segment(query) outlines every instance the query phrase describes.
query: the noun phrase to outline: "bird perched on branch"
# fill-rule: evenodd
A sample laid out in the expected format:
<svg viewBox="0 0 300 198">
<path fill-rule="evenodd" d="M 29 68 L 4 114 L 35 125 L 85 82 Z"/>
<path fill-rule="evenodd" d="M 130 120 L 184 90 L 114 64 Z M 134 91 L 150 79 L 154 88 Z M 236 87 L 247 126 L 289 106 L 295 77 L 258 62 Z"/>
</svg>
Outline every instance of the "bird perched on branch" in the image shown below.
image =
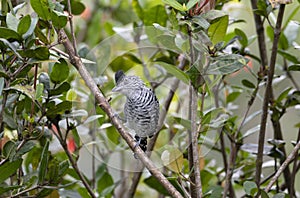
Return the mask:
<svg viewBox="0 0 300 198">
<path fill-rule="evenodd" d="M 115 77 L 116 85 L 112 90 L 112 92 L 118 92 L 126 96 L 126 102 L 124 106 L 124 114 L 125 118 L 124 120 L 130 129 L 134 130 L 137 143 L 144 152 L 147 150 L 147 137 L 152 137 L 157 131 L 158 122 L 159 116 L 159 103 L 154 92 L 150 88 L 146 87 L 143 81 L 139 77 L 135 76 L 126 76 L 122 70 L 120 70 L 115 73 Z"/>
</svg>

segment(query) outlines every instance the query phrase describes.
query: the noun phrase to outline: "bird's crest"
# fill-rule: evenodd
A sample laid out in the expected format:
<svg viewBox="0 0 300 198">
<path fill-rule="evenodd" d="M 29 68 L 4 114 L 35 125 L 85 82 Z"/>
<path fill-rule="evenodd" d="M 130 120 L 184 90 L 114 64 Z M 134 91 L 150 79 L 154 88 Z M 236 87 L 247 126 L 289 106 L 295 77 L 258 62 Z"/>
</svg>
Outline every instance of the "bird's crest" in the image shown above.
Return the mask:
<svg viewBox="0 0 300 198">
<path fill-rule="evenodd" d="M 120 80 L 124 78 L 125 76 L 124 72 L 122 71 L 124 70 L 118 70 L 115 74 L 115 81 L 117 85 L 119 81 L 120 83 Z"/>
</svg>

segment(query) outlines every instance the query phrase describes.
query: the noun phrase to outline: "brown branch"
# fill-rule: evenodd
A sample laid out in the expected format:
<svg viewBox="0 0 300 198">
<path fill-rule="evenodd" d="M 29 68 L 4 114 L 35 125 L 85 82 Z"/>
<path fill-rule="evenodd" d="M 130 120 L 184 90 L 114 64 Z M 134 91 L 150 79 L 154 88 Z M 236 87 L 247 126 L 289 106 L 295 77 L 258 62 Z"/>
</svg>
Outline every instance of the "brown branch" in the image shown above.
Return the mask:
<svg viewBox="0 0 300 198">
<path fill-rule="evenodd" d="M 277 181 L 279 177 L 282 173 L 287 167 L 290 163 L 298 154 L 298 152 L 300 148 L 300 141 L 298 141 L 296 145 L 290 154 L 282 164 L 279 168 L 275 175 L 272 178 L 268 185 L 265 189 L 266 192 L 269 192 L 273 184 Z"/>
<path fill-rule="evenodd" d="M 266 47 L 265 36 L 264 28 L 262 19 L 260 18 L 262 17 L 254 13 L 254 17 L 256 29 L 258 40 L 259 51 L 261 60 L 261 71 L 259 72 L 264 72 L 266 71 L 266 67 L 268 64 L 268 59 Z M 257 9 L 257 0 L 251 0 L 252 9 L 254 10 Z"/>
<path fill-rule="evenodd" d="M 73 22 L 72 18 L 73 18 L 71 7 L 71 1 L 69 0 L 67 0 L 68 13 L 69 15 L 68 17 L 69 21 L 71 34 L 72 38 L 72 42 L 74 50 L 76 56 L 78 56 L 77 51 L 77 47 L 75 35 L 73 26 Z"/>
<path fill-rule="evenodd" d="M 194 198 L 201 198 L 202 196 L 202 188 L 201 181 L 200 176 L 201 178 L 200 172 L 199 161 L 198 142 L 197 123 L 196 125 L 197 113 L 197 91 L 190 81 L 189 90 L 189 102 L 188 115 L 188 119 L 191 120 L 191 128 L 188 132 L 188 139 L 189 143 L 188 152 L 188 157 L 190 174 L 191 186 L 191 197 Z M 192 32 L 191 28 L 187 24 L 189 42 L 190 48 L 190 68 L 192 67 L 195 62 L 195 54 L 193 46 Z"/>
<path fill-rule="evenodd" d="M 93 79 L 83 64 L 80 58 L 75 55 L 76 54 L 73 47 L 64 30 L 61 29 L 57 31 L 59 37 L 59 41 L 63 44 L 66 50 L 69 55 L 70 62 L 74 65 L 89 88 L 94 95 L 99 105 L 105 112 L 110 118 L 113 125 L 114 125 L 121 136 L 126 142 L 130 148 L 135 153 L 145 166 L 150 172 L 164 187 L 172 197 L 183 197 L 166 178 L 158 169 L 154 164 L 140 148 L 135 146 L 136 144 L 135 140 L 131 136 L 130 134 L 125 131 L 122 125 L 118 119 L 115 115 L 111 107 L 106 99 L 100 91 Z"/>
<path fill-rule="evenodd" d="M 295 194 L 295 177 L 298 170 L 297 169 L 298 159 L 296 156 L 294 159 L 293 167 L 291 175 L 293 175 L 293 177 L 291 177 L 290 182 L 291 187 L 292 187 L 290 192 L 288 193 L 290 193 L 290 197 L 293 197 Z M 298 134 L 297 141 L 298 143 L 300 140 L 300 127 L 298 130 Z"/>
<path fill-rule="evenodd" d="M 265 140 L 266 126 L 268 114 L 269 106 L 268 106 L 271 96 L 272 84 L 275 68 L 276 58 L 277 56 L 278 44 L 281 31 L 281 27 L 285 8 L 285 4 L 281 4 L 280 6 L 278 15 L 275 29 L 274 30 L 274 38 L 271 55 L 270 64 L 268 72 L 267 86 L 266 87 L 264 97 L 262 110 L 261 123 L 259 135 L 258 140 L 258 150 L 256 166 L 256 171 L 255 180 L 258 187 L 259 189 L 260 185 L 260 179 L 262 170 L 263 156 L 263 152 Z M 258 197 L 260 193 L 258 193 L 257 197 Z"/>
<path fill-rule="evenodd" d="M 189 132 L 191 135 L 191 144 L 190 148 L 192 149 L 192 162 L 193 170 L 192 174 L 194 178 L 192 186 L 194 186 L 192 194 L 192 198 L 194 194 L 195 196 L 193 197 L 200 198 L 202 197 L 202 188 L 200 170 L 199 152 L 198 145 L 197 121 L 197 97 L 198 93 L 196 88 L 190 84 L 190 88 L 189 89 L 191 98 L 190 99 L 190 110 L 189 108 L 190 113 L 189 118 L 190 116 L 191 124 L 191 131 Z"/>
</svg>

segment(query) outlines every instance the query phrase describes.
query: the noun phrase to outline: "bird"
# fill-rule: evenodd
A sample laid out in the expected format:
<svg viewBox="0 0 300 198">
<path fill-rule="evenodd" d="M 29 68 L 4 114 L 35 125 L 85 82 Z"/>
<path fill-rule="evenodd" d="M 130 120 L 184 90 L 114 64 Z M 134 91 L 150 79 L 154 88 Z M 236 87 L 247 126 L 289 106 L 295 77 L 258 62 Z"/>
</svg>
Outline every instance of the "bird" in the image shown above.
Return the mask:
<svg viewBox="0 0 300 198">
<path fill-rule="evenodd" d="M 145 153 L 147 150 L 147 137 L 151 138 L 158 130 L 159 111 L 159 102 L 154 92 L 149 88 L 145 84 L 138 76 L 125 75 L 124 71 L 118 70 L 115 74 L 115 81 L 116 85 L 112 90 L 112 92 L 117 92 L 122 94 L 126 96 L 126 102 L 124 106 L 124 121 L 127 127 L 135 132 L 135 139 L 137 143 L 136 146 L 140 146 L 140 147 Z"/>
</svg>

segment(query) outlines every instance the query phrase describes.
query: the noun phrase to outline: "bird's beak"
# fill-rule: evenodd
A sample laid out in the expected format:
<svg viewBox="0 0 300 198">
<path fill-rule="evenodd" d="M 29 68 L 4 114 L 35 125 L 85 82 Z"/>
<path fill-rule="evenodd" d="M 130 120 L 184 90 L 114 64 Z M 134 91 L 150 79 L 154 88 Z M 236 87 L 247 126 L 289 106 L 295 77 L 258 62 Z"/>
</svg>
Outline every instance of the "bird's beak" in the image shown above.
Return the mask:
<svg viewBox="0 0 300 198">
<path fill-rule="evenodd" d="M 119 90 L 119 87 L 116 86 L 110 91 L 115 92 L 119 92 L 120 88 Z"/>
</svg>

